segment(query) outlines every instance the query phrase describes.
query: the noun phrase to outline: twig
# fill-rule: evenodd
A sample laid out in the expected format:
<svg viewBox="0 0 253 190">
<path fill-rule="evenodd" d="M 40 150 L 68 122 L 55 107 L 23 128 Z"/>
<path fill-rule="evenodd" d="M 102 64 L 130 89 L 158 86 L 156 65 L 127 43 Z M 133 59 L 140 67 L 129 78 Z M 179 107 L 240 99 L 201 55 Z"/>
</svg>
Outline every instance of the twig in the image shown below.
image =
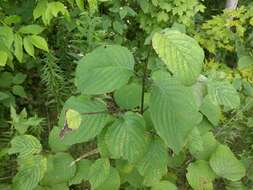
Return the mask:
<svg viewBox="0 0 253 190">
<path fill-rule="evenodd" d="M 97 154 L 99 153 L 98 149 L 94 149 L 90 151 L 85 153 L 79 157 L 75 160 L 71 162 L 70 166 L 72 166 L 76 163 L 83 159 L 92 155 Z"/>
<path fill-rule="evenodd" d="M 216 131 L 214 136 L 217 137 L 222 131 L 228 127 L 229 127 L 229 123 L 230 124 L 236 119 L 238 119 L 236 118 L 240 115 L 239 114 L 243 113 L 243 112 L 247 107 L 250 103 L 249 101 L 247 104 L 246 104 L 239 110 L 238 111 L 228 122 L 224 124 L 220 127 Z"/>
<path fill-rule="evenodd" d="M 144 112 L 144 103 L 145 89 L 146 78 L 147 72 L 148 58 L 144 65 L 143 70 L 142 86 L 141 103 L 140 113 L 143 114 Z M 149 52 L 148 50 L 148 54 L 147 59 L 149 56 Z"/>
<path fill-rule="evenodd" d="M 79 113 L 82 115 L 93 115 L 100 114 L 109 113 L 106 111 L 100 111 L 96 112 L 87 112 Z"/>
</svg>

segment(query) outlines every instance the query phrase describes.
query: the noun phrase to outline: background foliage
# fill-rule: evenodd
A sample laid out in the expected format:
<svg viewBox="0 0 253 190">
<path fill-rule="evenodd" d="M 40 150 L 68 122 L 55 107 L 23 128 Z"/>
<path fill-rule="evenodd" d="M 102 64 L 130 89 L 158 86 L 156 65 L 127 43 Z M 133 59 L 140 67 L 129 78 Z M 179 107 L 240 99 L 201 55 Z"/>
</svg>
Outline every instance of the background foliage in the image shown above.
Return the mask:
<svg viewBox="0 0 253 190">
<path fill-rule="evenodd" d="M 249 190 L 253 188 L 253 54 L 253 3 L 249 0 L 240 0 L 236 10 L 225 9 L 225 1 L 207 0 L 0 0 L 0 189 L 25 190 L 61 190 L 70 189 L 115 190 L 119 189 L 134 190 L 192 189 L 197 190 Z"/>
</svg>

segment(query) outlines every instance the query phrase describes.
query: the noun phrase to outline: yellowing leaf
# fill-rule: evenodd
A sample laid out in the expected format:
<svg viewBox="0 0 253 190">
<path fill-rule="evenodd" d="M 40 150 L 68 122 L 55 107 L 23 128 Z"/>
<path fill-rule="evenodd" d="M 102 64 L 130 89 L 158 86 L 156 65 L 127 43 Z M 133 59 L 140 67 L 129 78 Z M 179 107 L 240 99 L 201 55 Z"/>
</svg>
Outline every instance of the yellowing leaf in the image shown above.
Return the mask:
<svg viewBox="0 0 253 190">
<path fill-rule="evenodd" d="M 73 129 L 78 129 L 80 127 L 81 123 L 81 117 L 80 113 L 72 109 L 69 109 L 66 113 L 66 118 L 68 126 L 68 128 Z"/>
</svg>

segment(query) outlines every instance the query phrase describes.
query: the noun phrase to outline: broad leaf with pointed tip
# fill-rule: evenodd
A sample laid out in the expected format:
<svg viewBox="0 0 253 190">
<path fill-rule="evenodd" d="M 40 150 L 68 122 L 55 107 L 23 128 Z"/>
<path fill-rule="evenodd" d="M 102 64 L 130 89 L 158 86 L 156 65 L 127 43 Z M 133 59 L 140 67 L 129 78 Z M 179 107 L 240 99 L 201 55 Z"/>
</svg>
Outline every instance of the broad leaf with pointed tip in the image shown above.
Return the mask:
<svg viewBox="0 0 253 190">
<path fill-rule="evenodd" d="M 198 111 L 198 107 L 194 100 L 195 100 L 192 92 L 192 88 L 183 86 L 176 79 L 171 78 L 163 81 L 156 81 L 154 86 L 151 92 L 150 103 L 150 107 L 151 117 L 154 123 L 157 132 L 161 138 L 165 141 L 167 145 L 171 148 L 178 154 L 186 142 L 189 135 L 193 128 L 199 123 L 201 119 L 201 115 Z"/>
<path fill-rule="evenodd" d="M 151 189 L 152 190 L 177 190 L 177 187 L 172 183 L 168 181 L 160 181 L 160 182 L 154 185 Z"/>
<path fill-rule="evenodd" d="M 125 85 L 119 89 L 115 91 L 114 96 L 116 103 L 121 107 L 125 109 L 132 109 L 138 106 L 140 106 L 142 90 L 142 86 L 140 84 L 134 83 L 129 84 Z"/>
<path fill-rule="evenodd" d="M 12 189 L 15 190 L 32 190 L 36 187 L 43 177 L 46 171 L 47 167 L 47 159 L 44 157 L 40 155 L 37 155 L 33 156 L 28 157 L 30 158 L 22 159 L 18 160 L 19 168 L 18 172 L 14 178 L 13 180 L 13 184 Z"/>
<path fill-rule="evenodd" d="M 213 183 L 212 183 L 215 178 L 215 174 L 214 173 L 210 167 L 207 161 L 199 160 L 195 162 L 190 164 L 189 165 L 187 168 L 187 173 L 186 175 L 188 182 L 194 190 L 213 190 Z"/>
<path fill-rule="evenodd" d="M 128 112 L 123 116 L 124 117 L 117 120 L 108 128 L 105 139 L 108 146 L 108 148 L 110 152 L 114 158 L 119 158 L 121 157 L 130 161 L 130 162 L 134 162 L 136 161 L 143 155 L 147 145 L 146 140 L 144 135 L 145 125 L 144 119 L 138 114 L 132 113 L 133 112 Z"/>
<path fill-rule="evenodd" d="M 190 152 L 195 158 L 204 160 L 208 160 L 212 154 L 216 149 L 219 144 L 217 140 L 215 138 L 212 132 L 208 132 L 201 136 L 202 149 L 200 149 L 196 147 L 192 147 L 190 148 Z"/>
<path fill-rule="evenodd" d="M 41 182 L 41 184 L 48 186 L 52 186 L 56 184 L 64 183 L 68 182 L 74 177 L 76 170 L 76 165 L 71 164 L 74 160 L 72 156 L 71 155 L 67 153 L 60 152 L 54 155 L 50 155 L 46 158 L 48 158 L 47 170 L 44 177 Z"/>
<path fill-rule="evenodd" d="M 69 145 L 67 145 L 62 142 L 63 140 L 60 138 L 59 133 L 60 135 L 60 130 L 59 128 L 55 126 L 50 132 L 49 137 L 49 138 L 48 142 L 50 147 L 53 152 L 57 152 L 64 151 L 69 150 L 67 149 L 71 146 Z"/>
<path fill-rule="evenodd" d="M 32 156 L 33 154 L 40 153 L 42 149 L 42 147 L 38 139 L 31 135 L 21 135 L 23 136 L 18 136 L 14 137 L 11 141 L 11 147 L 9 150 L 9 154 L 19 153 L 19 157 L 22 158 Z"/>
<path fill-rule="evenodd" d="M 209 98 L 210 96 L 211 101 L 217 104 L 225 106 L 230 109 L 234 109 L 239 107 L 240 105 L 240 98 L 236 90 L 233 86 L 233 85 L 226 81 L 211 81 L 207 83 L 208 92 Z"/>
<path fill-rule="evenodd" d="M 219 122 L 221 115 L 221 110 L 219 105 L 214 102 L 213 103 L 211 99 L 208 95 L 203 99 L 202 106 L 201 104 L 200 110 L 207 118 L 213 125 L 217 126 Z"/>
<path fill-rule="evenodd" d="M 212 155 L 209 162 L 210 162 L 210 165 L 214 172 L 219 176 L 227 179 L 233 181 L 237 181 L 244 177 L 246 173 L 245 168 L 242 163 L 238 160 L 228 146 L 223 145 L 219 145 L 216 150 Z"/>
<path fill-rule="evenodd" d="M 102 159 L 97 159 L 91 166 L 89 170 L 88 178 L 91 184 L 91 188 L 94 189 L 98 188 L 100 185 L 104 183 L 109 176 L 110 174 L 110 163 L 108 159 L 100 158 Z"/>
<path fill-rule="evenodd" d="M 89 98 L 85 96 L 80 96 L 76 97 L 72 96 L 66 102 L 61 113 L 58 125 L 62 127 L 64 126 L 65 114 L 66 110 L 72 109 L 78 111 L 76 112 L 82 113 L 81 117 L 82 121 L 79 128 L 75 130 L 70 131 L 65 134 L 63 140 L 62 138 L 62 142 L 66 145 L 70 145 L 83 142 L 86 142 L 92 139 L 98 135 L 99 135 L 103 128 L 107 122 L 109 117 L 107 113 L 106 115 L 107 110 L 106 105 L 102 101 L 96 100 L 92 100 Z M 93 114 L 88 114 L 90 113 L 95 113 Z M 87 114 L 84 113 L 89 113 Z"/>
<path fill-rule="evenodd" d="M 120 184 L 120 177 L 118 172 L 115 168 L 111 167 L 110 169 L 110 173 L 106 180 L 98 187 L 93 190 L 119 190 Z"/>
<path fill-rule="evenodd" d="M 146 154 L 143 157 L 137 165 L 137 168 L 141 175 L 144 176 L 144 184 L 148 185 L 152 185 L 161 179 L 163 175 L 167 172 L 168 156 L 167 150 L 165 144 L 158 138 L 149 143 L 149 147 Z"/>
<path fill-rule="evenodd" d="M 114 90 L 118 89 L 127 83 L 129 79 L 133 75 L 134 65 L 134 60 L 133 56 L 129 50 L 123 47 L 116 45 L 112 45 L 108 46 L 102 46 L 94 50 L 79 61 L 76 71 L 76 83 L 77 87 L 82 93 L 87 94 L 102 94 L 114 91 Z"/>
<path fill-rule="evenodd" d="M 177 78 L 186 85 L 190 85 L 196 82 L 197 77 L 200 75 L 204 58 L 204 51 L 199 45 L 196 40 L 188 36 L 187 35 L 176 30 L 171 30 L 167 29 L 157 33 L 154 35 L 152 41 L 153 47 L 160 58 L 164 61 L 168 68 L 174 75 Z"/>
<path fill-rule="evenodd" d="M 82 159 L 84 160 L 81 160 L 76 164 L 77 168 L 75 176 L 72 178 L 69 184 L 79 184 L 83 181 L 84 181 L 88 180 L 89 170 L 90 166 L 92 165 L 92 161 L 86 159 Z"/>
</svg>

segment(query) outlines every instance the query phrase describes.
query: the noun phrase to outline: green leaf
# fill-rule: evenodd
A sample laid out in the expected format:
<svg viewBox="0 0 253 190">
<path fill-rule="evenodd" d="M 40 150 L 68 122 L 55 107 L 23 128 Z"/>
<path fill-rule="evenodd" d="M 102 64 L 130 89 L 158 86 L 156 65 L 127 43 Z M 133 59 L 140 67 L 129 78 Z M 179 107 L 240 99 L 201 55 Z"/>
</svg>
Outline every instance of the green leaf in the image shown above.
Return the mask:
<svg viewBox="0 0 253 190">
<path fill-rule="evenodd" d="M 44 14 L 47 8 L 48 1 L 46 0 L 39 0 L 34 10 L 33 9 L 33 14 L 34 20 L 35 20 L 40 17 Z"/>
<path fill-rule="evenodd" d="M 98 10 L 97 0 L 86 0 L 88 1 L 89 9 L 92 15 L 94 13 Z"/>
<path fill-rule="evenodd" d="M 150 189 L 152 190 L 177 190 L 177 187 L 172 183 L 168 181 L 161 181 L 155 185 Z"/>
<path fill-rule="evenodd" d="M 63 109 L 61 113 L 60 118 L 58 125 L 58 126 L 62 127 L 64 126 L 65 114 L 66 110 L 71 109 L 75 110 L 80 113 L 82 113 L 81 118 L 82 116 L 82 121 L 80 127 L 65 134 L 64 138 L 61 140 L 63 144 L 68 145 L 72 145 L 77 143 L 86 142 L 92 139 L 101 133 L 109 118 L 109 115 L 105 112 L 107 112 L 106 104 L 104 102 L 97 100 L 92 100 L 84 96 L 80 96 L 76 97 L 73 96 L 68 99 L 64 105 Z M 86 113 L 94 113 L 96 114 L 84 114 Z"/>
<path fill-rule="evenodd" d="M 5 88 L 10 88 L 12 84 L 13 76 L 11 72 L 1 72 L 0 77 L 0 87 Z"/>
<path fill-rule="evenodd" d="M 110 173 L 106 180 L 98 187 L 93 190 L 119 190 L 120 186 L 120 177 L 118 172 L 115 168 L 111 167 L 110 169 Z"/>
<path fill-rule="evenodd" d="M 84 0 L 75 0 L 75 1 L 77 5 L 80 10 L 84 11 Z"/>
<path fill-rule="evenodd" d="M 195 158 L 204 160 L 208 160 L 212 154 L 216 149 L 218 145 L 218 143 L 213 134 L 214 133 L 208 132 L 201 137 L 202 139 L 202 144 L 203 148 L 201 149 L 196 148 L 198 149 L 192 147 L 190 150 L 190 152 Z"/>
<path fill-rule="evenodd" d="M 186 159 L 186 155 L 184 151 L 179 152 L 178 154 L 174 154 L 168 157 L 168 166 L 172 168 L 176 168 L 174 169 L 181 167 Z"/>
<path fill-rule="evenodd" d="M 198 128 L 199 127 L 195 127 L 192 131 L 189 138 L 189 148 L 190 152 L 199 151 L 197 152 L 202 152 L 204 149 L 203 144 L 203 140 L 200 132 Z"/>
<path fill-rule="evenodd" d="M 10 49 L 14 40 L 14 38 L 13 29 L 11 27 L 5 26 L 0 26 L 0 42 L 3 44 L 1 45 L 6 47 L 6 48 Z"/>
<path fill-rule="evenodd" d="M 12 90 L 13 94 L 14 94 L 21 97 L 26 97 L 26 94 L 24 89 L 23 86 L 19 85 L 14 85 L 12 88 Z"/>
<path fill-rule="evenodd" d="M 56 184 L 65 183 L 70 181 L 74 176 L 76 172 L 76 165 L 71 165 L 71 164 L 74 160 L 70 154 L 61 152 L 54 155 L 49 155 L 48 157 L 48 161 L 47 170 L 44 177 L 41 182 L 41 184 L 48 186 L 52 186 Z"/>
<path fill-rule="evenodd" d="M 79 61 L 76 72 L 76 83 L 77 87 L 82 93 L 89 94 L 102 94 L 113 91 L 120 88 L 127 83 L 129 79 L 133 74 L 134 64 L 134 60 L 133 56 L 130 51 L 123 47 L 116 45 L 109 46 L 103 46 L 96 49 L 90 53 L 85 56 L 84 58 Z"/>
<path fill-rule="evenodd" d="M 60 129 L 58 127 L 54 127 L 50 132 L 49 136 L 49 140 L 48 142 L 50 147 L 53 152 L 57 152 L 64 151 L 69 150 L 67 149 L 71 146 L 69 145 L 67 145 L 62 142 L 63 141 L 60 137 L 59 135 L 60 133 Z"/>
<path fill-rule="evenodd" d="M 78 112 L 72 109 L 68 109 L 66 113 L 66 119 L 68 126 L 68 128 L 73 129 L 78 129 L 80 127 L 81 123 L 81 114 Z"/>
<path fill-rule="evenodd" d="M 31 35 L 33 36 L 29 36 L 29 39 L 30 41 L 34 46 L 47 52 L 49 52 L 47 43 L 45 39 L 41 37 L 36 35 Z"/>
<path fill-rule="evenodd" d="M 153 37 L 153 47 L 160 58 L 164 61 L 168 68 L 174 75 L 176 77 L 182 82 L 187 85 L 191 85 L 191 84 L 195 83 L 197 78 L 200 74 L 204 57 L 204 53 L 202 49 L 198 44 L 196 40 L 176 30 L 168 30 L 168 29 L 156 34 Z"/>
<path fill-rule="evenodd" d="M 66 15 L 68 13 L 63 3 L 62 3 L 58 1 L 59 2 L 50 2 L 48 5 L 47 11 L 55 17 L 57 17 L 58 13 L 63 13 L 61 14 Z"/>
<path fill-rule="evenodd" d="M 7 62 L 8 56 L 8 54 L 4 51 L 0 51 L 0 66 L 5 66 Z"/>
<path fill-rule="evenodd" d="M 36 35 L 41 33 L 44 29 L 45 28 L 38 25 L 34 25 L 34 24 L 32 25 L 22 26 L 19 30 L 20 33 L 25 34 L 32 34 Z"/>
<path fill-rule="evenodd" d="M 3 92 L 0 91 L 0 101 L 2 101 L 9 98 L 9 95 L 7 93 Z"/>
<path fill-rule="evenodd" d="M 208 162 L 201 160 L 197 160 L 196 162 L 192 163 L 189 164 L 187 168 L 187 173 L 186 175 L 188 182 L 194 190 L 213 190 L 213 185 L 212 181 L 215 179 L 215 175 L 208 163 Z"/>
<path fill-rule="evenodd" d="M 110 163 L 108 159 L 103 159 L 103 158 L 101 159 L 97 159 L 92 165 L 89 170 L 89 177 L 88 177 L 91 184 L 91 188 L 94 189 L 95 189 L 105 182 L 108 177 L 109 177 L 110 173 Z"/>
<path fill-rule="evenodd" d="M 216 150 L 212 155 L 209 162 L 210 162 L 210 165 L 214 172 L 219 176 L 227 179 L 232 181 L 236 181 L 242 179 L 240 178 L 244 177 L 246 172 L 244 167 L 242 163 L 238 160 L 230 149 L 230 148 L 224 145 L 219 145 Z"/>
<path fill-rule="evenodd" d="M 19 167 L 18 172 L 15 176 L 13 180 L 13 184 L 12 189 L 15 190 L 32 190 L 36 187 L 43 177 L 46 171 L 47 167 L 47 159 L 44 157 L 40 155 L 35 155 L 37 156 L 29 156 L 27 159 L 18 161 L 20 166 Z"/>
<path fill-rule="evenodd" d="M 34 47 L 32 43 L 31 42 L 29 37 L 24 37 L 23 39 L 23 43 L 25 51 L 31 56 L 34 58 Z"/>
<path fill-rule="evenodd" d="M 130 162 L 134 162 L 138 160 L 144 153 L 146 149 L 146 145 L 147 145 L 144 134 L 145 127 L 145 123 L 143 118 L 138 114 L 128 112 L 121 118 L 120 118 L 113 123 L 108 129 L 105 137 L 106 143 L 108 146 L 108 148 L 113 157 L 118 158 L 122 157 L 123 158 L 129 160 Z"/>
<path fill-rule="evenodd" d="M 233 85 L 226 81 L 211 81 L 207 83 L 208 90 L 208 94 L 211 100 L 214 104 L 217 104 L 222 105 L 230 109 L 234 109 L 239 107 L 240 105 L 240 98 L 236 90 L 233 86 Z"/>
<path fill-rule="evenodd" d="M 25 80 L 27 76 L 27 75 L 22 73 L 18 73 L 13 77 L 12 82 L 14 84 L 18 84 L 16 85 L 21 84 L 25 81 Z"/>
<path fill-rule="evenodd" d="M 21 17 L 17 15 L 12 15 L 10 16 L 5 16 L 4 19 L 4 23 L 10 26 L 13 24 L 16 24 L 20 22 L 21 21 Z"/>
<path fill-rule="evenodd" d="M 97 138 L 97 147 L 99 151 L 100 155 L 102 158 L 109 157 L 110 157 L 110 153 L 107 146 L 105 139 L 106 132 L 106 128 L 104 129 L 103 130 Z"/>
<path fill-rule="evenodd" d="M 132 109 L 138 106 L 140 106 L 141 97 L 142 91 L 142 86 L 138 84 L 134 83 L 133 83 L 123 86 L 119 89 L 115 91 L 114 96 L 116 103 L 121 107 L 125 109 Z"/>
<path fill-rule="evenodd" d="M 23 56 L 23 41 L 21 36 L 17 34 L 15 34 L 14 43 L 14 49 L 15 47 L 14 53 L 17 58 L 19 62 L 22 62 Z"/>
<path fill-rule="evenodd" d="M 152 90 L 150 100 L 150 107 L 151 117 L 154 123 L 157 132 L 161 138 L 165 141 L 167 145 L 171 148 L 178 154 L 186 142 L 189 134 L 195 126 L 199 123 L 201 119 L 201 115 L 198 111 L 197 104 L 193 101 L 195 100 L 192 92 L 192 88 L 184 86 L 174 79 L 172 78 L 162 81 L 157 81 L 155 85 Z"/>
<path fill-rule="evenodd" d="M 79 184 L 83 181 L 89 180 L 88 179 L 89 171 L 91 164 L 92 166 L 92 161 L 84 159 L 80 161 L 77 164 L 77 168 L 75 176 L 71 179 L 70 183 L 71 185 L 74 184 Z"/>
<path fill-rule="evenodd" d="M 238 69 L 244 69 L 253 65 L 253 57 L 251 56 L 243 56 L 239 58 L 238 65 Z"/>
<path fill-rule="evenodd" d="M 144 184 L 147 185 L 153 185 L 153 184 L 161 179 L 163 175 L 167 173 L 168 155 L 166 146 L 165 146 L 161 140 L 157 138 L 150 143 L 147 152 L 137 165 L 137 168 L 139 172 L 143 177 L 144 175 Z"/>
<path fill-rule="evenodd" d="M 121 180 L 125 180 L 122 182 L 127 182 L 133 186 L 137 188 L 137 187 L 139 188 L 143 187 L 143 178 L 136 169 L 134 169 L 129 173 L 128 173 L 124 175 L 123 173 L 123 179 Z"/>
<path fill-rule="evenodd" d="M 206 96 L 204 99 L 200 108 L 200 110 L 214 126 L 217 126 L 221 117 L 221 110 L 219 106 L 220 105 L 218 105 L 213 102 L 212 101 L 209 96 Z"/>
<path fill-rule="evenodd" d="M 38 139 L 33 136 L 29 135 L 21 135 L 23 136 L 18 136 L 14 137 L 11 141 L 11 147 L 9 150 L 9 154 L 14 154 L 19 153 L 19 157 L 21 158 L 25 158 L 33 155 L 34 154 L 40 153 L 42 149 L 41 145 Z"/>
</svg>

